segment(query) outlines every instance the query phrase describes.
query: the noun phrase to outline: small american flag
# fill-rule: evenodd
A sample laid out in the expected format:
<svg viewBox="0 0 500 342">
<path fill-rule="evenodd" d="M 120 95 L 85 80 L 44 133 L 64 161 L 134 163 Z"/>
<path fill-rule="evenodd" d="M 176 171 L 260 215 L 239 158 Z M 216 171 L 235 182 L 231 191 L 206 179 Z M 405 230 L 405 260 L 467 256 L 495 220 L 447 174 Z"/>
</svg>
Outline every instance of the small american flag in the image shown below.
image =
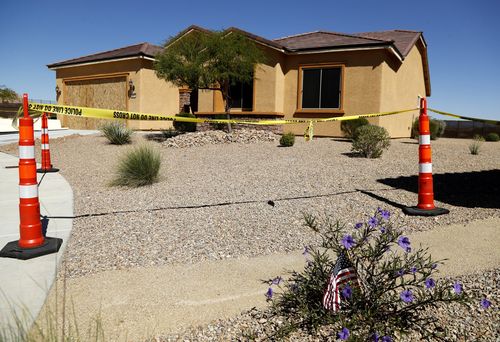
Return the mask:
<svg viewBox="0 0 500 342">
<path fill-rule="evenodd" d="M 325 309 L 335 312 L 340 309 L 341 295 L 342 285 L 347 283 L 350 281 L 356 281 L 357 277 L 355 269 L 350 262 L 350 261 L 343 251 L 339 256 L 334 266 L 332 271 L 326 288 L 324 293 L 323 300 L 323 305 Z"/>
</svg>

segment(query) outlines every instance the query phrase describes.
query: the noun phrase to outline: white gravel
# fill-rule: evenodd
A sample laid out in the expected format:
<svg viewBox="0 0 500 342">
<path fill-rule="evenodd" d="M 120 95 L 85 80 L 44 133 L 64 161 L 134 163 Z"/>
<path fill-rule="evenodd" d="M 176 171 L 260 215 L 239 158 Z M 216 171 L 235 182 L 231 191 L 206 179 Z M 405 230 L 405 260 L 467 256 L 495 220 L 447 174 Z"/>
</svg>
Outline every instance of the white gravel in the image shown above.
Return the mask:
<svg viewBox="0 0 500 342">
<path fill-rule="evenodd" d="M 105 270 L 176 263 L 188 263 L 211 259 L 219 259 L 258 255 L 295 250 L 317 242 L 313 233 L 303 226 L 303 213 L 327 215 L 351 224 L 365 219 L 380 206 L 398 215 L 407 230 L 427 230 L 440 225 L 468 222 L 477 219 L 500 215 L 499 185 L 500 173 L 500 143 L 485 142 L 480 155 L 471 155 L 468 150 L 469 140 L 441 139 L 433 142 L 436 205 L 450 209 L 451 214 L 430 218 L 404 216 L 396 206 L 411 206 L 417 204 L 417 193 L 405 189 L 406 184 L 416 189 L 418 166 L 418 145 L 411 139 L 393 140 L 390 149 L 379 159 L 356 158 L 350 155 L 351 142 L 322 138 L 307 143 L 299 136 L 294 147 L 280 148 L 277 142 L 234 143 L 170 149 L 163 143 L 145 141 L 143 134 L 135 134 L 133 145 L 123 146 L 110 145 L 105 138 L 98 136 L 76 136 L 50 140 L 53 163 L 73 187 L 76 217 L 66 256 L 69 277 L 76 277 Z M 135 189 L 108 187 L 118 160 L 124 152 L 142 143 L 153 144 L 162 154 L 161 181 L 153 185 Z M 3 146 L 1 150 L 16 154 L 17 146 Z M 438 175 L 449 172 L 460 175 L 445 177 Z M 403 182 L 394 182 L 397 177 L 404 177 Z"/>
</svg>

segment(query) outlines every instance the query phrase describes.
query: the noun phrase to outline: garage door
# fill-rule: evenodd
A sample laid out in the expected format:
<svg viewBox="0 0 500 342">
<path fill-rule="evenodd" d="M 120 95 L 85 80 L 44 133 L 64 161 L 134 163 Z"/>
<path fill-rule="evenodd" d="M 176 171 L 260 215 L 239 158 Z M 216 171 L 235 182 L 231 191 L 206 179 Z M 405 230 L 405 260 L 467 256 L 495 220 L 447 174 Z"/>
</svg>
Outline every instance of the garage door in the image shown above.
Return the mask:
<svg viewBox="0 0 500 342">
<path fill-rule="evenodd" d="M 66 80 L 64 83 L 64 103 L 67 105 L 96 108 L 120 110 L 127 110 L 127 76 L 114 76 L 112 77 L 78 80 Z M 96 129 L 106 121 L 98 119 L 71 117 L 64 117 L 63 124 L 68 127 L 76 129 Z"/>
</svg>

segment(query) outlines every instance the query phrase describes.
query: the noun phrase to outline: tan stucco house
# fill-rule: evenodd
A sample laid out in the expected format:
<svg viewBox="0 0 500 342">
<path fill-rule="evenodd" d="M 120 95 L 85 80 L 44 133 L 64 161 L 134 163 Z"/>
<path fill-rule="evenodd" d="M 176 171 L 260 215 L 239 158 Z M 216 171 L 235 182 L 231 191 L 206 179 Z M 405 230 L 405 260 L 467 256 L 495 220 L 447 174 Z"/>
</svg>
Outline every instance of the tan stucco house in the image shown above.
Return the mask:
<svg viewBox="0 0 500 342">
<path fill-rule="evenodd" d="M 267 56 L 265 63 L 256 66 L 252 84 L 237 84 L 232 89 L 232 116 L 236 118 L 323 118 L 416 108 L 418 96 L 431 96 L 430 82 L 426 43 L 421 32 L 400 30 L 348 34 L 324 31 L 310 32 L 269 40 L 235 28 L 228 28 L 227 33 L 238 32 L 245 35 L 261 47 Z M 186 89 L 181 89 L 156 77 L 153 67 L 155 56 L 163 48 L 147 43 L 143 43 L 47 65 L 50 69 L 56 71 L 58 102 L 62 104 L 173 115 L 179 112 L 187 102 Z M 392 137 L 409 137 L 413 118 L 417 116 L 416 111 L 392 116 L 371 118 L 370 122 L 387 128 Z M 196 115 L 206 118 L 223 112 L 223 107 L 221 94 L 212 90 L 198 90 Z M 315 135 L 341 136 L 340 124 L 336 122 L 316 124 Z M 96 126 L 96 119 L 72 118 L 62 118 L 64 125 L 92 128 Z M 149 122 L 129 121 L 128 126 L 137 129 L 167 128 L 171 122 Z M 177 35 L 178 40 L 196 31 L 208 31 L 196 26 L 191 26 Z M 300 135 L 304 132 L 305 125 L 291 125 L 284 128 Z"/>
</svg>

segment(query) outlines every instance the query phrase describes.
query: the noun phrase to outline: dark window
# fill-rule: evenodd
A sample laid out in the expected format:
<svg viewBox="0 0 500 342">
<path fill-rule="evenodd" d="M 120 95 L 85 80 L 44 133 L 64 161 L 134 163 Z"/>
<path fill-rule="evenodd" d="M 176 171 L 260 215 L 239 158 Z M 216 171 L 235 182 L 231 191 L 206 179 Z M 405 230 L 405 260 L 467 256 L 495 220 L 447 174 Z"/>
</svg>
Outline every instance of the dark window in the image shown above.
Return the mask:
<svg viewBox="0 0 500 342">
<path fill-rule="evenodd" d="M 333 67 L 331 68 L 306 68 L 302 69 L 302 108 L 311 109 L 340 109 L 341 81 L 341 67 Z"/>
<path fill-rule="evenodd" d="M 243 110 L 252 110 L 253 102 L 253 82 L 251 81 L 247 83 L 236 83 L 235 85 L 231 85 L 229 93 L 231 100 L 231 108 L 240 108 Z"/>
</svg>

